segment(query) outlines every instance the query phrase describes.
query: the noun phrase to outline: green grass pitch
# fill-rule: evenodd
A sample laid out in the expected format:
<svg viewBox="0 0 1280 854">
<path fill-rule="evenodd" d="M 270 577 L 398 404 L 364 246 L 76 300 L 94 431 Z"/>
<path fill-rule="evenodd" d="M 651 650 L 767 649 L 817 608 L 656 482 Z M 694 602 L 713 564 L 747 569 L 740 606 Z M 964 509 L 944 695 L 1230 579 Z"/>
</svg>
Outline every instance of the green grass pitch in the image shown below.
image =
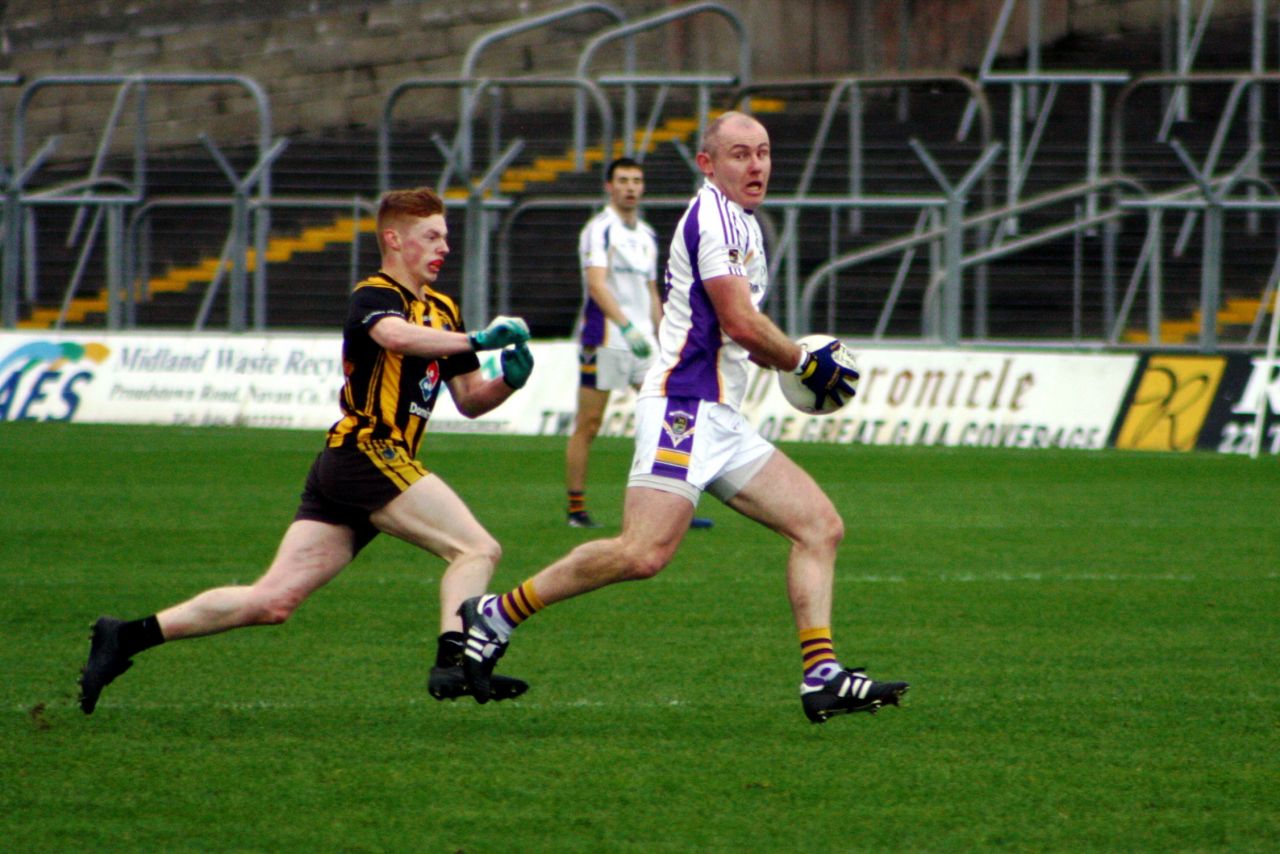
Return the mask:
<svg viewBox="0 0 1280 854">
<path fill-rule="evenodd" d="M 88 719 L 74 705 L 90 622 L 101 613 L 136 618 L 216 584 L 251 581 L 269 561 L 321 439 L 317 433 L 8 423 L 0 425 L 0 698 L 0 840 L 11 851 L 358 852 L 1278 851 L 1280 837 L 1280 462 L 1208 455 L 785 446 L 828 489 L 848 524 L 838 566 L 835 641 L 843 661 L 914 685 L 901 708 L 809 725 L 798 704 L 799 650 L 784 593 L 785 543 L 707 498 L 699 509 L 716 527 L 691 533 L 672 565 L 654 581 L 612 587 L 553 607 L 521 629 L 501 668 L 533 683 L 526 698 L 506 704 L 435 703 L 423 686 L 436 635 L 439 560 L 383 537 L 286 624 L 164 646 L 140 656 Z M 429 436 L 423 460 L 455 487 L 506 549 L 494 586 L 504 590 L 591 535 L 562 526 L 562 439 Z M 630 443 L 600 439 L 592 470 L 592 511 L 617 526 Z"/>
</svg>

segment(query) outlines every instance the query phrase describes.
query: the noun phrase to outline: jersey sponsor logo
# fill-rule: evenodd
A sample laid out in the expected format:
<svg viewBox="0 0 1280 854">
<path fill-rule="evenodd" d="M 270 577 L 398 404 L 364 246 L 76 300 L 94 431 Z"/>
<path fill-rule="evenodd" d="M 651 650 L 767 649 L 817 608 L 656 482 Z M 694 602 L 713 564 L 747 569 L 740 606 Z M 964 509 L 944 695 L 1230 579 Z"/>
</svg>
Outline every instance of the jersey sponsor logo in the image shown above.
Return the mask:
<svg viewBox="0 0 1280 854">
<path fill-rule="evenodd" d="M 421 393 L 423 402 L 427 402 L 431 401 L 438 385 L 440 381 L 440 372 L 438 362 L 432 361 L 428 366 L 423 377 L 419 383 L 419 389 Z"/>
<path fill-rule="evenodd" d="M 410 414 L 426 419 L 431 417 L 433 404 L 440 381 L 441 376 L 438 361 L 432 361 L 428 365 L 418 385 L 422 398 L 421 404 L 417 401 L 410 401 L 408 408 Z"/>
<path fill-rule="evenodd" d="M 96 342 L 82 344 L 71 342 L 33 341 L 20 345 L 0 358 L 0 420 L 41 420 L 70 421 L 80 406 L 80 388 L 96 376 L 91 366 L 103 364 L 111 352 L 107 346 Z"/>
<path fill-rule="evenodd" d="M 1226 365 L 1224 357 L 1152 356 L 1147 363 L 1115 442 L 1117 448 L 1147 450 L 1188 451 L 1195 448 L 1202 427 L 1213 403 Z"/>
</svg>

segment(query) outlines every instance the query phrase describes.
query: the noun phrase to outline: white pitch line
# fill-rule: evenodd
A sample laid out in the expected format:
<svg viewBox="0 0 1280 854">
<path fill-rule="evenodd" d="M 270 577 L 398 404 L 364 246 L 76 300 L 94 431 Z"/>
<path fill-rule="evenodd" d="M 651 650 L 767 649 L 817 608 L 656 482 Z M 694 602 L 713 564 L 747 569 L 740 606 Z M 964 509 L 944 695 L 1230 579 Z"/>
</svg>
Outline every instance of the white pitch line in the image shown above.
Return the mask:
<svg viewBox="0 0 1280 854">
<path fill-rule="evenodd" d="M 943 573 L 912 575 L 849 574 L 837 571 L 836 577 L 838 582 L 867 583 L 872 584 L 883 583 L 892 584 L 922 582 L 964 583 L 1089 582 L 1174 582 L 1185 583 L 1200 580 L 1209 580 L 1190 573 L 1160 573 L 1150 574 L 1128 573 L 1072 573 L 1064 574 L 1042 573 L 1003 573 L 989 574 L 967 573 Z M 1274 579 L 1278 576 L 1274 572 L 1254 578 Z M 1249 580 L 1245 578 L 1234 577 L 1230 579 L 1216 577 L 1210 580 Z"/>
<path fill-rule="evenodd" d="M 283 702 L 259 700 L 204 703 L 200 709 L 222 712 L 280 712 L 325 709 L 354 709 L 352 702 L 317 703 L 313 702 Z M 135 702 L 99 702 L 96 711 L 111 710 L 130 712 L 151 711 L 193 711 L 196 707 L 187 703 Z M 618 704 L 591 698 L 579 698 L 552 703 L 523 699 L 510 702 L 513 708 L 536 709 L 571 708 L 607 708 Z M 366 698 L 360 698 L 359 710 L 396 712 L 409 708 L 430 708 L 445 704 L 426 698 L 395 702 L 369 703 Z M 670 698 L 625 703 L 626 708 L 667 708 L 689 706 L 688 700 Z M 11 706 L 11 711 L 27 714 L 31 714 L 31 704 Z M 470 702 L 469 698 L 459 698 L 458 704 Z M 45 705 L 62 705 L 57 701 L 51 701 Z"/>
</svg>

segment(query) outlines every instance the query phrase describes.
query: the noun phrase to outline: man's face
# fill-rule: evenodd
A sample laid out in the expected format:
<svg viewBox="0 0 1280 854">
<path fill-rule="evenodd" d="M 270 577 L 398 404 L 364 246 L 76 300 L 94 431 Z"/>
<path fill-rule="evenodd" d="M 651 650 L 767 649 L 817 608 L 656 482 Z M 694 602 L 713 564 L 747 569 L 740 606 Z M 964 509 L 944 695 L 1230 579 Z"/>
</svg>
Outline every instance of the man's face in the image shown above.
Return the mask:
<svg viewBox="0 0 1280 854">
<path fill-rule="evenodd" d="M 768 133 L 760 123 L 748 117 L 727 120 L 721 127 L 710 152 L 698 152 L 697 162 L 705 176 L 731 200 L 748 210 L 756 209 L 764 200 L 771 171 L 770 146 Z"/>
<path fill-rule="evenodd" d="M 448 230 L 443 213 L 411 220 L 403 229 L 397 231 L 399 238 L 399 251 L 404 264 L 419 283 L 435 283 L 449 250 L 447 240 Z"/>
<path fill-rule="evenodd" d="M 641 168 L 620 166 L 615 168 L 612 177 L 605 185 L 612 206 L 619 211 L 628 212 L 636 210 L 644 193 L 644 176 Z"/>
</svg>

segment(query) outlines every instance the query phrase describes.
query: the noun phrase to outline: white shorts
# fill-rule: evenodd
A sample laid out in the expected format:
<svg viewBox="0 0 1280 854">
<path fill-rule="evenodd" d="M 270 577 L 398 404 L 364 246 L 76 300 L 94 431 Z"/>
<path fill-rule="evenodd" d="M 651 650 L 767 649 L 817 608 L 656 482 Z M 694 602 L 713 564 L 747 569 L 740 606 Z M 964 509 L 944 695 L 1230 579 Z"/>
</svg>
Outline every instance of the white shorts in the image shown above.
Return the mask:
<svg viewBox="0 0 1280 854">
<path fill-rule="evenodd" d="M 706 491 L 726 502 L 743 489 L 765 464 L 775 449 L 742 414 L 727 405 L 690 398 L 644 397 L 636 402 L 636 445 L 628 485 L 649 487 L 685 496 L 696 506 L 702 492 Z"/>
<path fill-rule="evenodd" d="M 600 347 L 582 347 L 579 352 L 580 370 L 580 382 L 583 387 L 597 389 L 603 391 L 620 391 L 630 387 L 639 386 L 654 360 L 653 355 L 643 360 L 638 358 L 629 350 Z"/>
</svg>

